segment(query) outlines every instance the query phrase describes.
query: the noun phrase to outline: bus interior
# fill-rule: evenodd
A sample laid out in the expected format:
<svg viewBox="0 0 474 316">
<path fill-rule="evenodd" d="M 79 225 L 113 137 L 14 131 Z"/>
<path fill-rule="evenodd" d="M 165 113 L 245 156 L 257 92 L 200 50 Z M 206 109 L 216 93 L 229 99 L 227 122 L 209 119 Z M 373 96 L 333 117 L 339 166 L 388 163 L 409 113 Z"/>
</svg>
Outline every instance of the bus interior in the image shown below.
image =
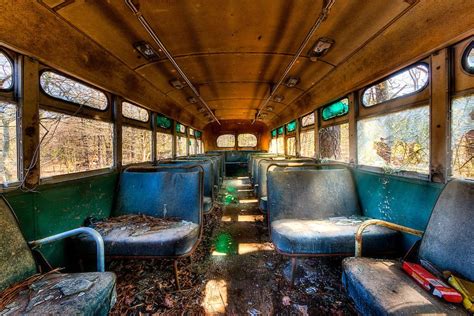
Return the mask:
<svg viewBox="0 0 474 316">
<path fill-rule="evenodd" d="M 1 0 L 0 13 L 0 315 L 473 315 L 474 304 L 474 2 L 466 0 L 53 0 Z"/>
</svg>

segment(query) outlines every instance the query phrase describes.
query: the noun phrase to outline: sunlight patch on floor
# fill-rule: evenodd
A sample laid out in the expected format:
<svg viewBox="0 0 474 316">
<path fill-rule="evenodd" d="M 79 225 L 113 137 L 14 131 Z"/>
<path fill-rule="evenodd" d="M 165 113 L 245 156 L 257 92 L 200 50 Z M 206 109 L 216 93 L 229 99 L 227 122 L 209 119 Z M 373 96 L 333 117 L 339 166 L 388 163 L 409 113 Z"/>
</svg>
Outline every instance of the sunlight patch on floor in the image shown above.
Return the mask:
<svg viewBox="0 0 474 316">
<path fill-rule="evenodd" d="M 239 203 L 244 204 L 258 203 L 258 199 L 241 199 L 240 198 Z"/>
<path fill-rule="evenodd" d="M 224 215 L 221 220 L 223 221 L 221 222 L 251 222 L 262 221 L 264 220 L 264 216 L 262 215 L 240 215 L 234 216 Z"/>
<path fill-rule="evenodd" d="M 209 280 L 206 285 L 205 290 L 205 296 L 202 305 L 207 315 L 208 314 L 217 314 L 217 313 L 221 314 L 226 312 L 227 302 L 227 284 L 225 280 Z"/>
<path fill-rule="evenodd" d="M 273 251 L 274 249 L 273 245 L 270 243 L 239 243 L 238 246 L 238 254 L 241 255 L 257 252 L 264 251 Z"/>
</svg>

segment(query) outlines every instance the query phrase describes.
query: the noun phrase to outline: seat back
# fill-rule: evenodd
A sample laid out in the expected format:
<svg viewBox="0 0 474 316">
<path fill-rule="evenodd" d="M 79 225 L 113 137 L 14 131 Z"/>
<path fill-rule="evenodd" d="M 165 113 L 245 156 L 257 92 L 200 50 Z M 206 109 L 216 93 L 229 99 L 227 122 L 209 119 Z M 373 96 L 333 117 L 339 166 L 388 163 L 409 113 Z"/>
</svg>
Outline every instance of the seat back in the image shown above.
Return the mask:
<svg viewBox="0 0 474 316">
<path fill-rule="evenodd" d="M 346 168 L 342 169 L 312 170 L 300 170 L 278 171 L 269 172 L 267 176 L 268 195 L 268 210 L 270 221 L 281 219 L 324 219 L 330 217 L 360 215 L 360 209 L 353 179 L 350 171 Z"/>
<path fill-rule="evenodd" d="M 433 210 L 422 240 L 419 253 L 420 258 L 427 260 L 432 263 L 439 269 L 443 271 L 447 270 L 464 277 L 474 282 L 474 182 L 465 180 L 454 180 L 448 183 L 440 195 Z"/>
<path fill-rule="evenodd" d="M 9 205 L 2 196 L 0 199 L 0 292 L 12 284 L 24 280 L 37 272 L 36 265 L 30 249 L 22 234 L 15 217 Z"/>
<path fill-rule="evenodd" d="M 258 179 L 256 179 L 256 183 L 258 183 L 257 195 L 258 199 L 264 196 L 267 196 L 267 177 L 268 167 L 272 164 L 278 163 L 278 165 L 297 166 L 301 166 L 307 164 L 314 164 L 316 160 L 307 158 L 309 159 L 288 159 L 283 160 L 261 159 L 258 163 Z"/>
<path fill-rule="evenodd" d="M 117 216 L 129 214 L 142 214 L 157 217 L 175 217 L 195 223 L 200 224 L 202 219 L 203 191 L 203 172 L 201 166 L 184 166 L 180 167 L 130 168 L 124 171 L 120 176 L 118 191 L 116 195 L 115 207 L 112 215 Z"/>
<path fill-rule="evenodd" d="M 215 165 L 212 160 L 208 159 L 207 160 L 203 158 L 199 159 L 196 158 L 191 160 L 183 159 L 179 159 L 175 160 L 173 166 L 180 166 L 199 165 L 203 168 L 204 174 L 203 183 L 204 181 L 204 188 L 203 195 L 209 197 L 213 198 L 213 187 L 215 183 L 214 172 L 215 172 L 214 167 Z M 167 164 L 165 162 L 165 167 Z"/>
</svg>

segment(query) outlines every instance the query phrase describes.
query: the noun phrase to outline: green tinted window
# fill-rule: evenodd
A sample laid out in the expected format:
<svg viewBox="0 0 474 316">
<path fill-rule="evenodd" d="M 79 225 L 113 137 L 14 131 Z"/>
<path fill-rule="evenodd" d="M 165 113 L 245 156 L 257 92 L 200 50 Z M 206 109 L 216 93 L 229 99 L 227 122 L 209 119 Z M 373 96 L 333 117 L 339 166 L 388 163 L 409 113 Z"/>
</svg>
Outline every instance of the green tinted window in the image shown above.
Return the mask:
<svg viewBox="0 0 474 316">
<path fill-rule="evenodd" d="M 271 136 L 272 138 L 277 136 L 277 129 L 275 129 L 271 131 Z"/>
<path fill-rule="evenodd" d="M 195 131 L 195 137 L 197 138 L 201 138 L 202 134 L 202 132 L 200 131 Z"/>
<path fill-rule="evenodd" d="M 157 126 L 164 129 L 170 129 L 172 125 L 172 120 L 164 116 L 160 115 L 158 115 L 157 118 Z"/>
<path fill-rule="evenodd" d="M 278 128 L 278 135 L 283 135 L 284 133 L 284 126 L 282 126 Z"/>
<path fill-rule="evenodd" d="M 349 102 L 347 98 L 345 98 L 324 107 L 322 111 L 322 118 L 324 121 L 337 117 L 342 116 L 347 114 L 349 110 Z"/>
<path fill-rule="evenodd" d="M 185 126 L 179 123 L 176 123 L 176 132 L 181 133 L 183 133 L 184 134 L 186 130 Z"/>
<path fill-rule="evenodd" d="M 293 132 L 296 130 L 296 120 L 294 120 L 290 122 L 286 125 L 286 129 L 288 133 Z"/>
</svg>

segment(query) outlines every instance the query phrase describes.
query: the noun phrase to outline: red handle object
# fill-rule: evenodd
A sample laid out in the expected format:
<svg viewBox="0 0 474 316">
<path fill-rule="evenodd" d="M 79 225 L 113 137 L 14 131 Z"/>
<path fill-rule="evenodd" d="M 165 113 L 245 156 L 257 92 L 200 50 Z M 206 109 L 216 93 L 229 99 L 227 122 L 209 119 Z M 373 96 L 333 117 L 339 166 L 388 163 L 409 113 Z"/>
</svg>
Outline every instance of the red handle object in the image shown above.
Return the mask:
<svg viewBox="0 0 474 316">
<path fill-rule="evenodd" d="M 433 275 L 421 266 L 421 265 L 404 261 L 402 265 L 403 270 L 409 274 L 412 278 L 424 288 L 432 294 L 443 299 L 448 302 L 455 303 L 461 303 L 463 299 L 460 293 L 459 293 L 441 280 Z"/>
</svg>

